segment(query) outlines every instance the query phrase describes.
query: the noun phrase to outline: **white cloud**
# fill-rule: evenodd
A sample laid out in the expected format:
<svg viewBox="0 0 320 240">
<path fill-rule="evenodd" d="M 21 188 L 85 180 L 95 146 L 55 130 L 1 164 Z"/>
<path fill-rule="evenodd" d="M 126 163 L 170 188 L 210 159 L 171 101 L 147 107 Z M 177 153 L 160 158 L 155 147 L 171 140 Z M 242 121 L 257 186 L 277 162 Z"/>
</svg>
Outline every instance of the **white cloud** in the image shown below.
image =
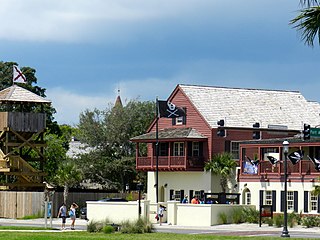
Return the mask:
<svg viewBox="0 0 320 240">
<path fill-rule="evenodd" d="M 60 124 L 66 124 L 73 125 L 79 123 L 79 114 L 87 109 L 92 110 L 95 108 L 102 110 L 106 109 L 109 103 L 114 102 L 113 97 L 109 98 L 106 96 L 86 96 L 62 89 L 63 88 L 53 88 L 46 91 L 47 98 L 52 101 L 52 105 L 56 110 L 57 112 L 54 117 L 56 121 Z"/>
<path fill-rule="evenodd" d="M 207 4 L 200 4 L 195 0 L 191 0 L 186 2 L 177 0 L 163 1 L 138 0 L 134 1 L 130 0 L 79 0 L 75 1 L 53 0 L 0 0 L 1 9 L 0 10 L 0 39 L 13 40 L 72 42 L 81 42 L 94 39 L 97 36 L 105 35 L 109 39 L 114 38 L 114 35 L 125 35 L 134 28 L 139 29 L 142 24 L 151 24 L 152 21 L 158 19 L 170 19 L 185 15 L 184 18 L 189 18 L 186 13 L 192 11 L 199 6 Z M 203 3 L 211 3 L 207 0 Z"/>
</svg>

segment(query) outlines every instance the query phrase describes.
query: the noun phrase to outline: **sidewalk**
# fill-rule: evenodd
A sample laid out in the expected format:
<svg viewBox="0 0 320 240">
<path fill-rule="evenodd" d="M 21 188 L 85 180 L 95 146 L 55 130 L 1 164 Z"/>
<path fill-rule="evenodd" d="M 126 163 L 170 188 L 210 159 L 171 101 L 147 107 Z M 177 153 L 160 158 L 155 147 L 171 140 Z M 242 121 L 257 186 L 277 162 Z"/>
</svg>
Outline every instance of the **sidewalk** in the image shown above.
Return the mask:
<svg viewBox="0 0 320 240">
<path fill-rule="evenodd" d="M 190 234 L 204 234 L 227 235 L 255 236 L 280 236 L 282 232 L 283 228 L 281 227 L 267 226 L 269 225 L 263 224 L 260 228 L 258 224 L 249 224 L 245 223 L 241 224 L 228 224 L 209 226 L 204 227 L 202 226 L 181 226 L 171 225 L 164 223 L 160 227 L 159 224 L 154 224 L 154 228 L 155 228 L 157 232 L 164 232 Z M 298 225 L 292 228 L 288 228 L 289 233 L 291 237 L 297 237 L 320 238 L 320 227 L 308 228 Z M 12 219 L 8 219 L 0 218 L 0 226 L 24 226 L 45 227 L 45 222 L 43 218 L 37 219 L 24 220 Z M 86 231 L 88 222 L 87 220 L 77 218 L 75 226 L 77 231 Z M 52 227 L 60 230 L 61 224 L 61 219 L 53 218 L 52 221 Z M 67 219 L 66 225 L 67 229 L 71 231 L 69 225 L 70 227 L 70 219 Z M 50 228 L 50 218 L 47 222 L 47 227 Z"/>
</svg>

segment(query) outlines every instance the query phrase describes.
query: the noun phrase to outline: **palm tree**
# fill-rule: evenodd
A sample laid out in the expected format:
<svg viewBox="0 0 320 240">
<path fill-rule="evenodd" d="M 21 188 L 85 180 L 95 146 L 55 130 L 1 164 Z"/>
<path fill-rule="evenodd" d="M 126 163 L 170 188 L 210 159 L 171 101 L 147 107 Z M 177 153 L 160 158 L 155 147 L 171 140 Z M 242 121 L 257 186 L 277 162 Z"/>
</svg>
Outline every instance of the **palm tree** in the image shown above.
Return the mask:
<svg viewBox="0 0 320 240">
<path fill-rule="evenodd" d="M 64 187 L 64 195 L 63 193 L 64 198 L 64 202 L 66 205 L 69 191 L 69 188 L 75 185 L 81 181 L 82 181 L 83 177 L 82 170 L 78 169 L 76 165 L 71 159 L 68 159 L 60 164 L 55 177 L 55 180 L 58 184 L 59 185 Z"/>
<path fill-rule="evenodd" d="M 320 195 L 320 185 L 315 185 L 314 188 L 311 193 L 317 196 Z M 320 179 L 320 178 L 317 179 L 319 183 Z"/>
<path fill-rule="evenodd" d="M 212 157 L 211 161 L 207 162 L 204 167 L 206 171 L 211 171 L 213 174 L 221 176 L 220 180 L 220 184 L 221 188 L 224 193 L 226 192 L 227 185 L 230 178 L 237 164 L 234 160 L 232 154 L 228 153 L 229 152 L 225 152 L 223 153 L 217 154 Z"/>
<path fill-rule="evenodd" d="M 299 15 L 290 21 L 290 24 L 294 25 L 294 29 L 295 27 L 300 33 L 301 31 L 301 37 L 303 41 L 304 41 L 306 45 L 313 47 L 314 45 L 315 38 L 318 37 L 318 42 L 320 46 L 320 7 L 319 5 L 320 1 L 318 0 L 300 0 L 301 6 L 306 8 L 301 10 Z"/>
</svg>

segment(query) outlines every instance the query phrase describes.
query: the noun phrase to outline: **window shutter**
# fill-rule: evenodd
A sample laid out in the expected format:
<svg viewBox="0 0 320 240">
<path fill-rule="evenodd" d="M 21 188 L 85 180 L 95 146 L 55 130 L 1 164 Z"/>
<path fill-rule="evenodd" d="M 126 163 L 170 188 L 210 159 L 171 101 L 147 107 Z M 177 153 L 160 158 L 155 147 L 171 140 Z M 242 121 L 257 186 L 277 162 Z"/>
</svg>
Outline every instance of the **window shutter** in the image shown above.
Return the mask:
<svg viewBox="0 0 320 240">
<path fill-rule="evenodd" d="M 298 212 L 298 191 L 294 191 L 294 211 L 297 212 Z"/>
<path fill-rule="evenodd" d="M 169 199 L 172 200 L 173 200 L 174 190 L 172 189 L 170 189 L 170 194 Z"/>
<path fill-rule="evenodd" d="M 189 190 L 189 203 L 193 197 L 193 190 Z"/>
<path fill-rule="evenodd" d="M 272 208 L 275 213 L 276 211 L 276 192 L 274 189 L 272 192 Z"/>
<path fill-rule="evenodd" d="M 183 123 L 182 121 L 183 125 L 186 125 L 187 109 L 186 107 L 183 107 L 183 109 L 185 113 L 185 115 L 183 117 Z"/>
<path fill-rule="evenodd" d="M 201 190 L 200 193 L 200 199 L 204 199 L 204 190 Z"/>
<path fill-rule="evenodd" d="M 202 157 L 203 155 L 203 142 L 199 142 L 199 156 Z"/>
<path fill-rule="evenodd" d="M 281 191 L 281 200 L 280 211 L 283 212 L 284 210 L 284 206 L 285 192 L 283 191 Z"/>
<path fill-rule="evenodd" d="M 226 140 L 225 143 L 225 152 L 231 152 L 231 147 L 230 149 L 231 141 L 230 140 Z"/>
<path fill-rule="evenodd" d="M 184 197 L 184 190 L 180 190 L 180 203 L 181 203 Z"/>
<path fill-rule="evenodd" d="M 264 191 L 262 190 L 261 189 L 259 193 L 260 201 L 260 206 L 262 206 L 264 202 L 263 195 L 264 195 Z"/>
<path fill-rule="evenodd" d="M 309 196 L 309 192 L 308 191 L 304 191 L 304 211 L 306 214 L 309 210 L 308 211 L 309 205 L 309 201 L 308 200 Z"/>
<path fill-rule="evenodd" d="M 187 156 L 192 156 L 192 142 L 187 142 Z"/>
<path fill-rule="evenodd" d="M 176 118 L 172 118 L 172 125 L 176 125 Z"/>
</svg>

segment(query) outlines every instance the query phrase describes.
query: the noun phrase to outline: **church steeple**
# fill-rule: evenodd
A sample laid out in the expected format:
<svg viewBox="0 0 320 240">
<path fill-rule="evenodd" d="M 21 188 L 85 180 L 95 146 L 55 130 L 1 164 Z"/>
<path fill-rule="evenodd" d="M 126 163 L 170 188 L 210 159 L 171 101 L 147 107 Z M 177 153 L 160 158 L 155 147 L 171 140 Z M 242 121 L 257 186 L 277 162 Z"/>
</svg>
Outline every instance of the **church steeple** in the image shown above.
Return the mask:
<svg viewBox="0 0 320 240">
<path fill-rule="evenodd" d="M 115 102 L 115 106 L 119 106 L 122 107 L 123 106 L 122 103 L 120 95 L 120 89 L 118 89 L 118 95 Z"/>
</svg>

